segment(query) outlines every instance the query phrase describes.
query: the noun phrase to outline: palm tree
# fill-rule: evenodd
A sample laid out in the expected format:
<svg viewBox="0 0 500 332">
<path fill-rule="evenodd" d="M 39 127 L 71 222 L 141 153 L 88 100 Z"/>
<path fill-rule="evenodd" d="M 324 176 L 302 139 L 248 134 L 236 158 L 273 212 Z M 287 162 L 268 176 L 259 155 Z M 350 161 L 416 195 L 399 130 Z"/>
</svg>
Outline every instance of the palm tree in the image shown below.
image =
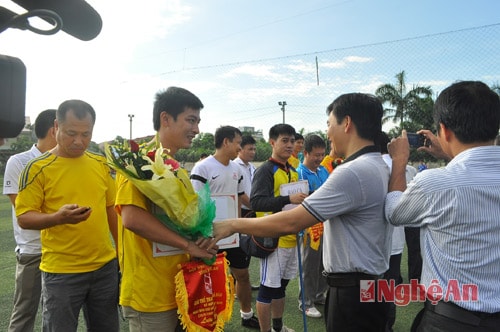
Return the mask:
<svg viewBox="0 0 500 332">
<path fill-rule="evenodd" d="M 385 124 L 390 118 L 394 122 L 399 120 L 400 128 L 403 128 L 403 122 L 409 119 L 409 113 L 412 112 L 413 114 L 418 113 L 418 109 L 421 104 L 422 99 L 430 98 L 432 95 L 432 90 L 430 86 L 423 87 L 415 85 L 407 92 L 405 80 L 405 71 L 403 70 L 395 76 L 397 80 L 397 85 L 389 84 L 385 84 L 378 87 L 375 93 L 383 103 L 387 103 L 394 108 L 384 108 L 384 117 L 383 121 Z"/>
</svg>

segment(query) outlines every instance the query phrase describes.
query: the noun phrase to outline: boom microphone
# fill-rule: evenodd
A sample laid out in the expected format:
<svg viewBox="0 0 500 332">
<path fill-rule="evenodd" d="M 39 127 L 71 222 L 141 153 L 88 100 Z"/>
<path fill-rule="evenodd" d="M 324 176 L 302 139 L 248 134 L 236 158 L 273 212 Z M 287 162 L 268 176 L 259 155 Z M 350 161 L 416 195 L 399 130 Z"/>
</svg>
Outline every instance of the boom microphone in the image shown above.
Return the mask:
<svg viewBox="0 0 500 332">
<path fill-rule="evenodd" d="M 12 0 L 29 11 L 39 9 L 51 10 L 59 15 L 63 21 L 62 30 L 71 35 L 81 40 L 86 41 L 94 39 L 100 32 L 102 28 L 102 19 L 96 10 L 83 0 Z M 50 23 L 52 23 L 49 19 L 41 17 Z"/>
</svg>

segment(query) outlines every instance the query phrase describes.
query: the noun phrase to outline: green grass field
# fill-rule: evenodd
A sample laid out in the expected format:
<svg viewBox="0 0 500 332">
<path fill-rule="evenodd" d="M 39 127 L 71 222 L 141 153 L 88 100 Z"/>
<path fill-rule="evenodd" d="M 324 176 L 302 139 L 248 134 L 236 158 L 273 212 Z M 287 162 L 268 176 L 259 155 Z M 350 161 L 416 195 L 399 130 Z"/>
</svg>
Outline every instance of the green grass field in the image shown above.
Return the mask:
<svg viewBox="0 0 500 332">
<path fill-rule="evenodd" d="M 10 202 L 6 196 L 2 195 L 0 197 L 0 331 L 6 331 L 8 326 L 9 319 L 12 308 L 12 302 L 14 289 L 15 257 L 14 251 L 15 245 L 12 229 L 11 212 Z M 291 281 L 287 289 L 287 298 L 284 319 L 284 323 L 298 332 L 303 330 L 303 324 L 302 315 L 298 308 L 297 295 L 298 297 L 298 278 Z M 397 319 L 393 330 L 404 332 L 409 331 L 413 319 L 423 304 L 411 303 L 407 306 L 397 307 Z M 233 332 L 250 331 L 252 330 L 241 327 L 241 322 L 239 314 L 239 305 L 236 299 L 234 306 L 233 315 L 231 321 L 227 323 L 224 330 L 227 332 Z M 314 332 L 325 331 L 323 318 L 307 318 L 308 331 Z M 253 259 L 250 267 L 252 283 L 256 284 L 258 280 L 259 269 L 257 259 Z M 403 254 L 402 271 L 404 280 L 407 280 L 406 275 L 406 253 Z M 41 331 L 41 322 L 40 315 L 38 315 L 35 331 Z M 121 331 L 128 331 L 127 322 L 121 321 Z M 85 331 L 84 323 L 81 321 L 79 325 L 78 331 Z M 323 312 L 323 307 L 319 306 L 318 309 Z M 255 301 L 256 290 L 253 294 Z"/>
</svg>

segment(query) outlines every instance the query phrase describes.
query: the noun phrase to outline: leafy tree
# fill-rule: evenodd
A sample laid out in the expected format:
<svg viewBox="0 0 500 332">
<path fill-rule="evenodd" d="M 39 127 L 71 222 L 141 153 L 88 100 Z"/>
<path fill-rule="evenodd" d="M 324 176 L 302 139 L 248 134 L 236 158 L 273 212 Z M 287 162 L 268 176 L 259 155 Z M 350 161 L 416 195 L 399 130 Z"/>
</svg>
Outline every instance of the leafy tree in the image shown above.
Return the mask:
<svg viewBox="0 0 500 332">
<path fill-rule="evenodd" d="M 256 141 L 256 154 L 254 160 L 257 161 L 265 161 L 271 157 L 272 153 L 272 148 L 270 144 L 263 139 L 261 139 Z"/>
<path fill-rule="evenodd" d="M 383 103 L 387 103 L 393 108 L 384 108 L 384 123 L 391 119 L 395 123 L 399 121 L 400 128 L 404 128 L 403 124 L 405 120 L 416 120 L 409 115 L 417 116 L 419 108 L 422 104 L 422 99 L 430 98 L 432 95 L 432 90 L 429 86 L 423 87 L 416 85 L 413 86 L 411 90 L 407 91 L 405 79 L 405 71 L 401 71 L 400 73 L 396 74 L 397 84 L 385 84 L 378 87 L 375 93 Z"/>
<path fill-rule="evenodd" d="M 88 150 L 95 153 L 99 154 L 104 155 L 104 151 L 102 151 L 98 144 L 96 142 L 92 141 L 91 141 L 87 149 Z"/>
<path fill-rule="evenodd" d="M 214 139 L 215 140 L 213 133 L 200 133 L 200 134 L 196 136 L 193 140 L 191 149 L 198 150 L 199 150 L 200 154 L 202 150 L 204 152 L 206 151 L 210 151 L 210 154 L 214 151 L 215 147 Z"/>
<path fill-rule="evenodd" d="M 242 131 L 242 136 L 252 136 L 253 138 L 254 134 L 254 133 L 250 131 Z"/>
<path fill-rule="evenodd" d="M 14 154 L 20 153 L 29 150 L 36 141 L 35 139 L 30 136 L 32 135 L 21 135 L 17 137 L 16 141 L 11 144 L 11 148 Z"/>
<path fill-rule="evenodd" d="M 215 148 L 214 139 L 214 135 L 210 133 L 201 133 L 196 136 L 193 140 L 191 148 L 187 149 L 182 149 L 177 152 L 175 156 L 176 159 L 181 162 L 196 162 L 200 157 L 203 152 L 209 155 L 214 153 Z"/>
<path fill-rule="evenodd" d="M 199 160 L 201 154 L 205 153 L 209 155 L 213 154 L 215 150 L 214 135 L 210 133 L 201 133 L 193 139 L 193 143 L 190 149 L 182 149 L 177 152 L 175 156 L 176 159 L 181 162 L 195 162 Z M 256 154 L 254 160 L 257 161 L 265 161 L 270 157 L 272 153 L 272 149 L 269 143 L 264 140 L 265 139 L 261 139 L 256 141 Z M 252 134 L 250 133 L 241 133 L 244 134 Z"/>
<path fill-rule="evenodd" d="M 431 97 L 427 97 L 417 101 L 416 107 L 409 112 L 409 117 L 412 121 L 417 127 L 415 130 L 424 129 L 434 130 L 434 121 L 433 117 L 434 101 Z"/>
</svg>

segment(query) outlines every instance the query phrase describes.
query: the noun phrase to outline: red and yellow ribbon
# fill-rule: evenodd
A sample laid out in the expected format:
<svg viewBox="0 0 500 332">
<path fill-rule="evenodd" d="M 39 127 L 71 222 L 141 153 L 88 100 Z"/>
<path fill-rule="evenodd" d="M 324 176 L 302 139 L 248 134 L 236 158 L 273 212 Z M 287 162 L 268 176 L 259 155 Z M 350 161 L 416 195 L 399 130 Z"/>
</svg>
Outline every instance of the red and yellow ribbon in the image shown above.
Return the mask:
<svg viewBox="0 0 500 332">
<path fill-rule="evenodd" d="M 176 300 L 178 307 L 179 318 L 183 327 L 189 332 L 222 332 L 225 323 L 231 319 L 232 311 L 234 300 L 234 281 L 232 277 L 228 272 L 228 262 L 223 253 L 218 254 L 214 264 L 208 265 L 200 261 L 192 261 L 179 265 L 180 270 L 175 277 L 176 289 Z"/>
</svg>

